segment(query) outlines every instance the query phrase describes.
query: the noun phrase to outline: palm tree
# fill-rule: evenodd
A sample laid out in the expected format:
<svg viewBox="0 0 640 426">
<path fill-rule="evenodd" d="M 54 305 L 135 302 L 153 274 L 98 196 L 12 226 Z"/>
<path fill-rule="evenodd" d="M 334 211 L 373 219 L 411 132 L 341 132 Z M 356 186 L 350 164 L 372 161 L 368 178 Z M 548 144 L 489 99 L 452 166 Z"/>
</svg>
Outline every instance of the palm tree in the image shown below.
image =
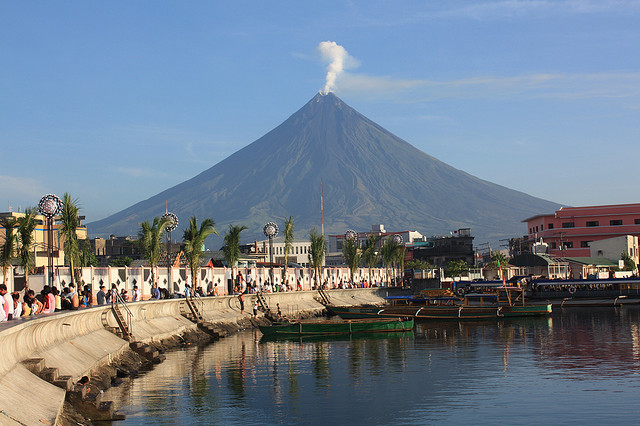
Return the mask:
<svg viewBox="0 0 640 426">
<path fill-rule="evenodd" d="M 386 238 L 381 250 L 383 260 L 385 269 L 385 273 L 387 274 L 387 279 L 389 276 L 388 271 L 390 267 L 393 273 L 393 267 L 394 263 L 397 259 L 397 255 L 400 245 L 394 239 L 392 235 Z"/>
<path fill-rule="evenodd" d="M 310 249 L 308 254 L 309 262 L 310 266 L 314 271 L 316 286 L 317 288 L 319 277 L 320 277 L 326 249 L 326 245 L 324 235 L 318 233 L 314 226 L 311 230 L 309 234 L 310 238 Z"/>
<path fill-rule="evenodd" d="M 18 234 L 20 246 L 19 249 L 19 256 L 20 262 L 24 270 L 25 278 L 25 290 L 29 290 L 28 280 L 28 276 L 34 266 L 34 257 L 32 257 L 31 249 L 33 245 L 34 233 L 37 223 L 36 219 L 37 209 L 29 207 L 25 211 L 25 216 L 17 218 L 18 228 Z"/>
<path fill-rule="evenodd" d="M 285 223 L 284 230 L 284 253 L 285 259 L 284 266 L 284 270 L 285 282 L 287 278 L 288 264 L 288 255 L 292 247 L 292 244 L 294 240 L 294 221 L 291 215 L 288 220 L 285 220 L 284 225 Z"/>
<path fill-rule="evenodd" d="M 163 218 L 155 217 L 152 224 L 147 221 L 140 223 L 139 237 L 144 258 L 148 259 L 151 269 L 152 284 L 156 287 L 156 277 L 155 270 L 162 252 L 162 235 L 169 222 L 169 218 Z"/>
<path fill-rule="evenodd" d="M 63 194 L 63 207 L 61 217 L 61 222 L 60 233 L 64 241 L 64 251 L 69 263 L 71 274 L 71 283 L 75 283 L 76 273 L 74 266 L 78 265 L 79 261 L 80 253 L 79 245 L 77 235 L 77 229 L 80 224 L 78 213 L 77 200 L 73 200 L 68 192 Z"/>
<path fill-rule="evenodd" d="M 369 277 L 370 282 L 372 274 L 371 271 L 374 265 L 378 262 L 379 256 L 379 248 L 381 237 L 382 236 L 371 233 L 368 237 L 364 248 L 362 254 L 362 258 L 364 262 L 368 269 Z"/>
<path fill-rule="evenodd" d="M 0 226 L 5 229 L 5 240 L 0 250 L 0 256 L 2 261 L 3 275 L 4 279 L 3 281 L 6 285 L 7 279 L 7 273 L 12 260 L 15 256 L 15 249 L 18 235 L 16 233 L 17 222 L 16 218 L 10 217 L 6 217 L 0 221 Z"/>
<path fill-rule="evenodd" d="M 352 239 L 344 238 L 342 250 L 345 262 L 348 266 L 350 270 L 351 278 L 351 282 L 354 283 L 354 275 L 360 263 L 361 255 L 356 238 Z"/>
<path fill-rule="evenodd" d="M 183 241 L 185 244 L 185 254 L 190 268 L 192 281 L 192 289 L 196 291 L 198 283 L 198 270 L 201 256 L 202 256 L 204 242 L 209 235 L 214 234 L 219 235 L 215 228 L 215 222 L 209 218 L 203 220 L 199 228 L 198 227 L 197 218 L 193 215 L 189 220 L 189 226 L 184 230 Z"/>
<path fill-rule="evenodd" d="M 240 233 L 248 227 L 241 225 L 235 225 L 229 224 L 229 231 L 225 233 L 223 251 L 225 260 L 232 270 L 232 281 L 235 276 L 235 266 L 239 259 L 241 253 L 240 250 Z"/>
</svg>

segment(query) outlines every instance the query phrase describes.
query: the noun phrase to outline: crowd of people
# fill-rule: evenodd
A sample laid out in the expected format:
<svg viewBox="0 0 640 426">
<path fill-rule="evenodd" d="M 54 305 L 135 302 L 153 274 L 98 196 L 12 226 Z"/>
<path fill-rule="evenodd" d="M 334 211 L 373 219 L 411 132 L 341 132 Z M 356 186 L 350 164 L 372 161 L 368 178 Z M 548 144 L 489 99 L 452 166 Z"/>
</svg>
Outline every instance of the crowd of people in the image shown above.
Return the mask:
<svg viewBox="0 0 640 426">
<path fill-rule="evenodd" d="M 66 310 L 74 310 L 95 305 L 112 304 L 118 297 L 126 302 L 134 302 L 142 300 L 142 295 L 137 285 L 133 286 L 131 295 L 128 294 L 128 290 L 124 288 L 118 289 L 116 284 L 112 284 L 111 288 L 107 291 L 105 285 L 101 284 L 95 298 L 90 286 L 84 285 L 81 291 L 77 291 L 75 286 L 72 282 L 60 292 L 56 286 L 45 286 L 37 295 L 31 288 L 21 292 L 9 293 L 5 284 L 0 284 L 0 321 Z M 267 293 L 298 291 L 303 289 L 300 278 L 294 282 L 284 279 L 282 284 L 278 283 L 272 284 L 268 278 L 259 285 L 248 269 L 246 278 L 240 270 L 233 281 L 233 294 L 239 297 L 243 306 L 242 294 L 254 294 L 260 291 Z M 217 296 L 223 295 L 224 291 L 214 284 L 206 294 L 199 285 L 194 291 L 187 283 L 183 294 L 173 294 L 167 289 L 154 285 L 151 290 L 151 299 L 169 299 L 177 297 L 194 297 Z M 366 288 L 381 285 L 378 283 L 371 284 L 365 280 L 359 282 L 341 281 L 330 283 L 326 279 L 322 284 L 323 289 Z"/>
</svg>

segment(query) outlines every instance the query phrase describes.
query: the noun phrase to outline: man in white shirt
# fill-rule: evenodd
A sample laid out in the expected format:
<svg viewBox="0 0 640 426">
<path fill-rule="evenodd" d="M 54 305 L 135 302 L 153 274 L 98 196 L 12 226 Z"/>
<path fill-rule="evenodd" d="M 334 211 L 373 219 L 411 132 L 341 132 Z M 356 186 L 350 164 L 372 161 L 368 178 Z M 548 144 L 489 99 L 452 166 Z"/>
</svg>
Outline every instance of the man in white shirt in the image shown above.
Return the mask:
<svg viewBox="0 0 640 426">
<path fill-rule="evenodd" d="M 7 288 L 5 284 L 0 284 L 0 294 L 3 299 L 3 314 L 4 320 L 9 320 L 13 318 L 14 308 L 13 299 L 10 293 L 8 293 Z"/>
<path fill-rule="evenodd" d="M 141 299 L 140 292 L 137 285 L 134 285 L 133 289 L 132 300 L 134 302 L 140 301 Z"/>
</svg>

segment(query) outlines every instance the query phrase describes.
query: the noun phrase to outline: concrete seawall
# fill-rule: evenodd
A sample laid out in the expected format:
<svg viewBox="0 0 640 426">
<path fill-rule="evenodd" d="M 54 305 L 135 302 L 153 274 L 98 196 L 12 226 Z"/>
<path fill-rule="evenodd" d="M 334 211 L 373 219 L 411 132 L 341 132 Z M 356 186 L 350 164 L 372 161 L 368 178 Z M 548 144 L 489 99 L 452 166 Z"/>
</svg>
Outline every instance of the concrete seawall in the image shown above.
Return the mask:
<svg viewBox="0 0 640 426">
<path fill-rule="evenodd" d="M 91 375 L 92 370 L 109 363 L 116 356 L 128 349 L 130 343 L 108 330 L 117 325 L 109 305 L 85 309 L 49 314 L 30 319 L 20 319 L 4 323 L 0 327 L 0 417 L 0 424 L 54 424 L 62 409 L 66 391 L 40 378 L 24 366 L 23 361 L 35 358 L 43 358 L 47 368 L 57 369 L 59 375 L 71 376 L 74 382 L 84 375 Z M 143 342 L 159 341 L 197 327 L 197 325 L 184 317 L 184 299 L 136 302 L 127 304 L 133 315 L 131 328 L 136 341 Z M 240 314 L 240 304 L 236 296 L 212 297 L 197 299 L 205 321 L 220 323 L 234 323 L 251 313 L 255 295 L 245 295 L 245 315 Z M 320 312 L 325 308 L 318 300 L 318 293 L 314 291 L 266 294 L 266 298 L 270 308 L 274 311 L 278 303 L 284 315 L 294 316 L 301 312 Z M 357 305 L 383 302 L 388 290 L 384 288 L 333 290 L 327 292 L 332 303 L 338 305 Z"/>
</svg>

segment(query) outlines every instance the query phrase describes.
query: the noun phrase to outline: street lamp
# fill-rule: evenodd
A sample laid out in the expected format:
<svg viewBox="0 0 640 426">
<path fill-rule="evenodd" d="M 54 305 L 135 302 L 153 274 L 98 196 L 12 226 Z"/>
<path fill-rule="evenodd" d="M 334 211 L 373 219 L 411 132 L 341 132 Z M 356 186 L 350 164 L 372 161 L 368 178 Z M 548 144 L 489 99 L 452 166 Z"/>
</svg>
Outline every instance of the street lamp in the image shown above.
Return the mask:
<svg viewBox="0 0 640 426">
<path fill-rule="evenodd" d="M 398 246 L 398 250 L 402 245 L 403 243 L 403 239 L 402 235 L 398 234 L 395 234 L 392 238 L 393 242 Z M 398 277 L 397 271 L 394 271 L 394 280 L 396 286 Z M 402 271 L 402 274 L 404 274 L 404 271 Z"/>
<path fill-rule="evenodd" d="M 271 285 L 274 285 L 273 261 L 273 239 L 278 233 L 278 228 L 277 224 L 273 222 L 269 222 L 264 226 L 263 230 L 264 234 L 269 240 L 269 247 L 270 269 L 270 277 Z"/>
<path fill-rule="evenodd" d="M 168 279 L 167 288 L 171 293 L 172 287 L 172 280 L 171 273 L 172 269 L 171 258 L 171 232 L 177 228 L 178 222 L 178 217 L 174 213 L 166 211 L 161 218 L 167 221 L 167 225 L 165 229 L 167 233 L 167 253 Z"/>
<path fill-rule="evenodd" d="M 48 237 L 47 252 L 49 269 L 48 270 L 48 280 L 49 286 L 53 286 L 54 279 L 53 274 L 53 221 L 55 216 L 59 215 L 62 210 L 63 206 L 62 200 L 54 194 L 47 194 L 39 200 L 38 208 L 39 212 L 47 219 L 47 227 Z"/>
</svg>

